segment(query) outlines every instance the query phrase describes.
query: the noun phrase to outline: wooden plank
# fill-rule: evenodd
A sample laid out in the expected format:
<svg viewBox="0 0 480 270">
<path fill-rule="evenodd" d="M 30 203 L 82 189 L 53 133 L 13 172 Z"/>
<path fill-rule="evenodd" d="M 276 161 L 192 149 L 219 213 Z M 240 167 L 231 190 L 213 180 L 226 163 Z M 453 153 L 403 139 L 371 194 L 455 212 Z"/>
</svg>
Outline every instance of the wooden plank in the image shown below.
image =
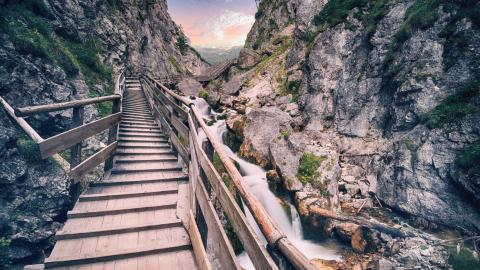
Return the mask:
<svg viewBox="0 0 480 270">
<path fill-rule="evenodd" d="M 141 247 L 110 252 L 98 252 L 83 254 L 77 254 L 73 256 L 57 258 L 47 258 L 44 263 L 46 268 L 62 267 L 101 262 L 111 261 L 115 260 L 133 258 L 141 256 L 144 256 L 161 253 L 174 252 L 191 248 L 190 240 L 186 239 L 175 243 L 156 245 L 148 247 L 143 246 Z"/>
<path fill-rule="evenodd" d="M 166 203 L 168 204 L 163 204 L 144 206 L 127 207 L 123 207 L 108 209 L 94 209 L 83 211 L 72 210 L 67 213 L 68 218 L 72 218 L 93 217 L 107 215 L 112 215 L 128 213 L 144 211 L 158 210 L 176 208 L 176 203 Z"/>
<path fill-rule="evenodd" d="M 200 174 L 199 170 L 200 170 L 198 162 L 197 154 L 196 154 L 194 146 L 194 134 L 190 133 L 189 136 L 190 155 L 189 174 L 190 195 L 191 203 L 190 201 L 191 206 L 190 207 L 195 216 L 196 212 L 196 202 L 195 198 L 196 182 Z M 190 113 L 188 117 L 189 126 L 194 128 L 195 126 L 192 119 Z M 196 135 L 196 129 L 193 129 L 195 133 Z"/>
<path fill-rule="evenodd" d="M 151 223 L 143 224 L 134 226 L 130 225 L 124 226 L 120 226 L 104 227 L 99 229 L 87 230 L 82 229 L 78 230 L 62 230 L 57 232 L 55 237 L 57 241 L 60 240 L 75 239 L 101 236 L 127 233 L 158 229 L 162 229 L 182 226 L 181 220 L 175 220 L 173 221 L 166 221 Z"/>
<path fill-rule="evenodd" d="M 195 192 L 199 207 L 203 215 L 208 228 L 208 237 L 211 241 L 209 242 L 216 259 L 218 259 L 224 269 L 235 269 L 239 270 L 242 269 L 237 262 L 234 250 L 227 236 L 219 219 L 213 204 L 209 201 L 207 192 L 200 178 L 199 180 L 198 178 Z M 263 269 L 262 267 L 257 269 Z"/>
<path fill-rule="evenodd" d="M 189 128 L 181 121 L 174 115 L 172 115 L 171 119 L 171 123 L 178 133 L 179 136 L 181 136 L 187 140 L 188 140 L 189 134 Z M 188 146 L 189 145 L 185 146 L 188 147 Z M 186 118 L 185 120 L 187 120 Z"/>
<path fill-rule="evenodd" d="M 82 146 L 81 142 L 76 144 L 70 148 L 70 161 L 71 167 L 74 167 L 78 165 L 81 161 L 81 150 Z M 82 107 L 77 107 L 73 109 L 73 111 L 72 124 L 71 129 L 78 127 L 84 124 L 84 108 Z"/>
<path fill-rule="evenodd" d="M 40 154 L 43 159 L 61 151 L 75 144 L 100 132 L 118 123 L 121 119 L 121 112 L 81 126 L 52 137 L 45 140 L 39 143 Z"/>
<path fill-rule="evenodd" d="M 189 151 L 186 149 L 176 135 L 172 132 L 170 135 L 171 142 L 174 147 L 177 151 L 183 160 L 184 162 L 188 163 L 189 159 L 190 159 L 189 155 Z"/>
<path fill-rule="evenodd" d="M 38 144 L 44 141 L 44 140 L 27 122 L 23 119 L 16 116 L 15 116 L 13 108 L 1 97 L 0 96 L 0 101 L 4 108 L 10 116 L 24 131 L 30 138 Z M 51 157 L 60 165 L 60 166 L 65 172 L 69 172 L 70 168 L 70 164 L 62 157 L 58 154 L 56 154 Z"/>
<path fill-rule="evenodd" d="M 118 142 L 114 142 L 109 145 L 105 147 L 72 169 L 69 174 L 70 178 L 77 181 L 81 178 L 86 174 L 99 165 L 111 156 L 112 156 L 117 147 Z"/>
<path fill-rule="evenodd" d="M 187 119 L 188 115 L 188 112 L 186 111 L 181 107 L 173 101 L 166 96 L 165 95 L 161 90 L 157 88 L 155 92 L 155 93 L 161 97 L 165 104 L 171 106 L 176 113 L 183 119 Z"/>
<path fill-rule="evenodd" d="M 197 226 L 195 222 L 195 219 L 191 210 L 190 209 L 189 214 L 187 230 L 189 234 L 191 241 L 196 262 L 199 270 L 211 270 L 212 268 L 209 261 L 208 262 L 208 257 L 202 242 L 201 236 Z M 233 269 L 231 268 L 224 268 L 227 269 Z M 221 266 L 225 267 L 224 265 Z"/>
<path fill-rule="evenodd" d="M 140 197 L 156 195 L 174 194 L 178 192 L 178 188 L 169 188 L 171 189 L 156 190 L 152 190 L 140 192 L 135 192 L 113 193 L 109 193 L 89 194 L 85 194 L 80 196 L 79 198 L 79 202 L 93 201 L 104 200 L 116 199 L 125 198 Z"/>
<path fill-rule="evenodd" d="M 250 258 L 257 269 L 279 269 L 277 267 L 253 229 L 247 221 L 245 216 L 230 193 L 216 170 L 199 144 L 198 137 L 194 133 L 194 145 L 200 165 L 207 176 L 221 204 L 223 209 L 227 215 L 237 235 L 241 241 Z M 201 181 L 198 181 L 197 186 L 201 186 L 202 185 Z M 197 192 L 197 198 L 199 196 Z"/>
<path fill-rule="evenodd" d="M 110 95 L 112 96 L 107 96 L 91 98 L 79 100 L 76 100 L 60 103 L 44 105 L 34 106 L 19 108 L 15 110 L 15 115 L 21 117 L 45 112 L 49 112 L 63 110 L 72 108 L 81 107 L 88 105 L 95 104 L 103 102 L 119 100 L 121 99 L 121 95 Z"/>
</svg>

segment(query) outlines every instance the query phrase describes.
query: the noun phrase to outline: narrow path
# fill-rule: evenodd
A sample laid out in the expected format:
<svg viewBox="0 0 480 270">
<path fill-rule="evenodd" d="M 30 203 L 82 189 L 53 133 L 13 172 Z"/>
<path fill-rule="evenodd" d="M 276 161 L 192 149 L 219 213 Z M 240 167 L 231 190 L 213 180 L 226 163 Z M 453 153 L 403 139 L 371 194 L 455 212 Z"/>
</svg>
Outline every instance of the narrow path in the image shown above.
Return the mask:
<svg viewBox="0 0 480 270">
<path fill-rule="evenodd" d="M 127 270 L 144 269 L 181 269 L 185 270 L 197 269 L 189 236 L 179 217 L 185 214 L 181 207 L 184 196 L 182 189 L 189 177 L 184 173 L 162 130 L 155 122 L 138 79 L 131 78 L 126 81 L 127 85 L 122 105 L 123 110 L 119 133 L 119 138 L 114 167 L 109 177 L 100 182 L 92 184 L 80 197 L 72 211 L 68 212 L 68 219 L 62 230 L 56 234 L 57 242 L 49 258 L 45 260 L 44 267 L 50 269 L 123 269 Z"/>
</svg>

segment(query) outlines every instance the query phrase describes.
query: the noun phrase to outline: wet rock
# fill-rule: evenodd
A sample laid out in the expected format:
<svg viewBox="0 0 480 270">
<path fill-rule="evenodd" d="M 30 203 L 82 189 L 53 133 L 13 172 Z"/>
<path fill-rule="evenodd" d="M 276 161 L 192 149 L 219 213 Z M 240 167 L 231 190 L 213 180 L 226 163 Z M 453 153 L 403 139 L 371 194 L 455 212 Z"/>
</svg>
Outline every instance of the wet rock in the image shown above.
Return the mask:
<svg viewBox="0 0 480 270">
<path fill-rule="evenodd" d="M 378 240 L 374 232 L 367 228 L 362 226 L 359 226 L 354 232 L 351 238 L 351 245 L 354 251 L 358 253 L 363 253 L 375 251 L 377 247 L 377 242 Z"/>
<path fill-rule="evenodd" d="M 274 184 L 278 184 L 281 183 L 281 179 L 276 170 L 268 170 L 266 174 L 267 181 Z"/>
<path fill-rule="evenodd" d="M 234 115 L 234 116 L 227 118 L 226 123 L 228 128 L 237 135 L 243 138 L 243 135 L 245 124 L 247 117 L 244 115 Z"/>
<path fill-rule="evenodd" d="M 396 264 L 386 259 L 384 259 L 382 258 L 376 262 L 376 270 L 392 270 L 396 269 Z"/>
<path fill-rule="evenodd" d="M 341 241 L 349 243 L 352 241 L 352 237 L 359 227 L 359 225 L 352 223 L 341 223 L 335 225 L 334 231 L 336 235 Z"/>
</svg>

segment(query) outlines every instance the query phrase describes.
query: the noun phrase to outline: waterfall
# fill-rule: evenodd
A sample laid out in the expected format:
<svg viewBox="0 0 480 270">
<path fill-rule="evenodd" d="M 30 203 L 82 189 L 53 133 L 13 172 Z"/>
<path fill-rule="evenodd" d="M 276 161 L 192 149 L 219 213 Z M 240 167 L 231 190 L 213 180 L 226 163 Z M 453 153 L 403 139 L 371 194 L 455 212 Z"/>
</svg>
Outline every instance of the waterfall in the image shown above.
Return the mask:
<svg viewBox="0 0 480 270">
<path fill-rule="evenodd" d="M 341 260 L 340 255 L 337 254 L 338 249 L 335 244 L 331 243 L 327 245 L 324 243 L 317 243 L 311 240 L 305 239 L 303 235 L 303 229 L 300 217 L 298 212 L 294 205 L 290 203 L 286 204 L 272 192 L 269 188 L 266 176 L 266 171 L 261 167 L 246 161 L 233 152 L 227 145 L 223 144 L 224 151 L 234 160 L 239 164 L 239 170 L 243 178 L 249 189 L 256 197 L 269 214 L 276 222 L 291 242 L 310 259 L 319 258 L 329 260 Z M 219 120 L 209 127 L 219 140 L 223 143 L 223 135 L 227 132 L 227 128 L 225 120 Z M 207 118 L 218 114 L 211 109 L 205 100 L 198 98 L 195 101 L 196 108 Z M 247 220 L 266 245 L 267 243 L 256 222 L 249 210 L 246 206 L 245 209 Z M 246 252 L 244 252 L 236 257 L 242 267 L 248 270 L 255 269 Z M 199 128 L 199 139 L 203 141 L 207 135 Z"/>
</svg>

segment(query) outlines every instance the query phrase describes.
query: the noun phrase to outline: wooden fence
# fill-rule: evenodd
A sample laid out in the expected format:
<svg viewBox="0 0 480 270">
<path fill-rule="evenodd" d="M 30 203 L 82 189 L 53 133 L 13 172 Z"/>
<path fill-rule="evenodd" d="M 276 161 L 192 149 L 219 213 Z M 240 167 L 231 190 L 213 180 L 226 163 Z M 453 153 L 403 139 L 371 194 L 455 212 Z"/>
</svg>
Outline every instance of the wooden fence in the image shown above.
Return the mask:
<svg viewBox="0 0 480 270">
<path fill-rule="evenodd" d="M 174 148 L 188 165 L 190 181 L 189 196 L 190 206 L 195 216 L 205 246 L 209 246 L 214 256 L 225 269 L 241 269 L 238 264 L 231 244 L 221 224 L 212 202 L 213 197 L 220 202 L 219 204 L 226 215 L 242 245 L 257 269 L 279 269 L 277 265 L 252 227 L 248 222 L 244 213 L 218 173 L 208 155 L 206 149 L 213 149 L 220 159 L 241 198 L 254 217 L 268 243 L 270 250 L 276 252 L 290 263 L 295 269 L 312 270 L 317 268 L 291 243 L 253 194 L 248 190 L 239 171 L 223 149 L 222 145 L 208 127 L 203 118 L 191 100 L 172 91 L 148 74 L 144 74 L 141 78 L 144 82 L 144 90 L 155 118 L 169 137 Z M 198 130 L 203 131 L 208 139 L 204 142 L 199 141 Z"/>
<path fill-rule="evenodd" d="M 77 182 L 86 174 L 105 161 L 105 171 L 111 170 L 113 163 L 113 155 L 117 146 L 117 140 L 118 126 L 121 119 L 121 104 L 122 94 L 125 88 L 125 77 L 122 70 L 116 81 L 114 95 L 76 100 L 61 103 L 42 105 L 13 109 L 4 99 L 0 98 L 0 100 L 7 112 L 12 118 L 26 133 L 37 145 L 42 159 L 53 157 L 69 175 L 72 182 Z M 25 117 L 41 113 L 65 110 L 67 109 L 73 109 L 71 129 L 62 133 L 46 139 L 44 139 L 21 117 Z M 82 161 L 81 153 L 83 140 L 91 137 L 109 128 L 108 142 L 107 146 L 86 159 Z M 88 123 L 84 123 L 84 107 L 87 105 L 97 104 L 104 102 L 112 102 L 112 114 L 101 119 Z M 70 160 L 67 161 L 59 155 L 59 153 L 70 148 Z"/>
</svg>

